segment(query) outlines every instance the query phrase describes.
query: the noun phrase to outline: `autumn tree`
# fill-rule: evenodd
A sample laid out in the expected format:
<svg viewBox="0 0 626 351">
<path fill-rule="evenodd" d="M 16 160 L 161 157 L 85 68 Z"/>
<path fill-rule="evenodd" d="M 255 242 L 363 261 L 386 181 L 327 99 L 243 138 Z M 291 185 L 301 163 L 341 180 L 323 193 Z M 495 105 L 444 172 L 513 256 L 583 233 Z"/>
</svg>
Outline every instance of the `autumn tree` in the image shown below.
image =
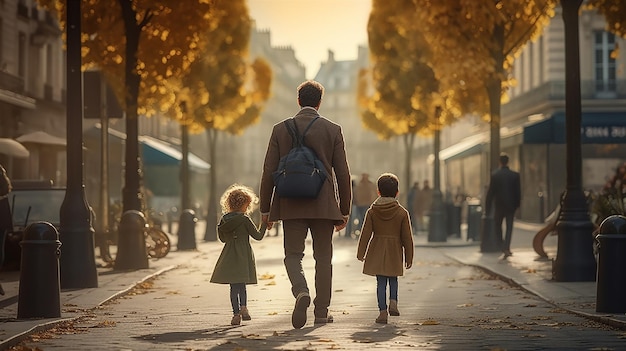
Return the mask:
<svg viewBox="0 0 626 351">
<path fill-rule="evenodd" d="M 461 86 L 471 91 L 480 92 L 488 104 L 478 105 L 488 107 L 487 111 L 479 111 L 490 123 L 491 140 L 490 147 L 490 169 L 497 167 L 500 150 L 500 119 L 501 100 L 506 90 L 514 82 L 510 79 L 513 60 L 529 41 L 537 37 L 553 15 L 557 0 L 508 0 L 481 1 L 469 0 L 413 0 L 419 10 L 416 18 L 433 53 L 431 62 L 437 78 L 445 89 L 457 90 Z"/>
<path fill-rule="evenodd" d="M 272 74 L 269 64 L 260 58 L 252 62 L 248 62 L 248 50 L 251 28 L 251 22 L 245 0 L 214 0 L 214 21 L 209 30 L 202 32 L 203 36 L 210 39 L 201 43 L 199 59 L 192 64 L 188 73 L 181 80 L 181 89 L 177 93 L 177 101 L 184 101 L 189 115 L 174 111 L 178 115 L 194 130 L 205 130 L 208 139 L 210 168 L 208 209 L 205 239 L 210 241 L 217 240 L 216 229 L 218 211 L 216 181 L 217 168 L 216 159 L 217 141 L 219 133 L 241 134 L 246 127 L 258 122 L 264 101 L 269 98 Z M 178 108 L 176 104 L 172 106 L 174 110 Z"/>
<path fill-rule="evenodd" d="M 388 138 L 395 135 L 403 137 L 405 148 L 405 181 L 410 184 L 410 165 L 415 138 L 418 134 L 431 135 L 444 124 L 448 124 L 461 114 L 449 104 L 454 94 L 443 94 L 433 70 L 430 66 L 430 49 L 419 28 L 419 23 L 415 22 L 417 9 L 412 1 L 390 1 L 374 0 L 368 24 L 368 35 L 371 58 L 371 72 L 361 72 L 359 79 L 359 104 L 362 108 L 361 116 L 365 126 L 377 133 L 380 138 Z M 445 113 L 435 114 L 438 105 Z"/>
<path fill-rule="evenodd" d="M 619 36 L 626 38 L 626 2 L 622 0 L 589 0 L 584 8 L 589 9 L 595 9 L 600 13 L 605 16 L 607 23 L 607 30 Z"/>
<path fill-rule="evenodd" d="M 174 92 L 166 88 L 167 80 L 183 74 L 195 59 L 202 33 L 212 24 L 211 9 L 212 0 L 194 0 L 175 2 L 164 0 L 122 0 L 112 1 L 82 0 L 83 63 L 85 67 L 95 67 L 103 71 L 107 80 L 115 89 L 119 100 L 125 109 L 126 123 L 125 182 L 123 193 L 123 211 L 132 210 L 142 210 L 143 195 L 141 188 L 138 137 L 138 114 L 144 114 L 149 116 L 159 110 L 167 109 L 175 100 Z M 57 13 L 62 26 L 65 26 L 66 0 L 38 0 L 42 6 Z"/>
</svg>

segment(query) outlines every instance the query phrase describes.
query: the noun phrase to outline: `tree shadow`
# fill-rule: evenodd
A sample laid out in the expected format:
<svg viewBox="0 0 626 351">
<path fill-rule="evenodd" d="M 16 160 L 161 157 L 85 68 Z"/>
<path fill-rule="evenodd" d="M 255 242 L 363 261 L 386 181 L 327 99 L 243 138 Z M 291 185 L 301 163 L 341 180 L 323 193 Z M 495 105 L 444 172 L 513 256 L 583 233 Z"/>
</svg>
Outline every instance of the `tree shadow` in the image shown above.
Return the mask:
<svg viewBox="0 0 626 351">
<path fill-rule="evenodd" d="M 303 347 L 318 342 L 328 345 L 328 342 L 308 334 L 320 326 L 314 326 L 284 331 L 276 331 L 271 334 L 263 335 L 242 332 L 241 326 L 224 326 L 212 328 L 178 332 L 153 333 L 132 337 L 135 339 L 162 345 L 168 344 L 184 343 L 188 341 L 199 341 L 208 340 L 219 341 L 219 345 L 212 346 L 209 350 L 231 350 L 236 349 L 255 350 L 259 349 L 268 350 L 281 350 L 287 343 L 302 343 Z"/>
</svg>

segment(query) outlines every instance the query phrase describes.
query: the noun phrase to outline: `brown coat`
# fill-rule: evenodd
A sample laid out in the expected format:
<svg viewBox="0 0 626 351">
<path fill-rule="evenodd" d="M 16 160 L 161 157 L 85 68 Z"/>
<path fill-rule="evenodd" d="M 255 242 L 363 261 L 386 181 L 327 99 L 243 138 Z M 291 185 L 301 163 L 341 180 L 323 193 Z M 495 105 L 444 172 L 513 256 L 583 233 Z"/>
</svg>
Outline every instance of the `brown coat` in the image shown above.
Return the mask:
<svg viewBox="0 0 626 351">
<path fill-rule="evenodd" d="M 404 263 L 412 263 L 414 254 L 411 226 L 408 212 L 394 198 L 382 197 L 377 199 L 367 211 L 358 244 L 357 255 L 358 260 L 365 259 L 363 273 L 368 275 L 403 276 Z"/>
<path fill-rule="evenodd" d="M 300 134 L 302 133 L 310 121 L 315 117 L 321 116 L 311 127 L 307 133 L 304 141 L 305 145 L 314 150 L 317 156 L 321 160 L 330 176 L 325 183 L 316 199 L 303 199 L 281 198 L 274 194 L 274 186 L 272 174 L 277 168 L 280 158 L 288 153 L 292 146 L 292 139 L 283 121 L 274 125 L 270 138 L 265 158 L 260 187 L 260 213 L 269 213 L 269 221 L 296 219 L 332 219 L 337 224 L 343 223 L 343 216 L 349 215 L 351 206 L 352 196 L 350 173 L 346 157 L 344 140 L 341 126 L 323 117 L 313 108 L 302 108 L 294 117 Z"/>
</svg>

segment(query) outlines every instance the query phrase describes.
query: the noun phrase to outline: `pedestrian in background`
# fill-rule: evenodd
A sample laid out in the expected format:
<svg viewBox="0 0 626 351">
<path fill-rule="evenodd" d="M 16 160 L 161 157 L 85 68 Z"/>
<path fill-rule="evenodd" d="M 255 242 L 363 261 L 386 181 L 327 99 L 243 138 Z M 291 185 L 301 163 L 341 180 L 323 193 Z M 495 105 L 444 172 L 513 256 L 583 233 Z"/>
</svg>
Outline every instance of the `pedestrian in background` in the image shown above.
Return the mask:
<svg viewBox="0 0 626 351">
<path fill-rule="evenodd" d="M 354 194 L 354 203 L 356 207 L 359 223 L 359 227 L 362 227 L 364 222 L 365 214 L 368 209 L 372 203 L 376 200 L 377 196 L 377 189 L 375 184 L 369 180 L 369 173 L 363 173 L 360 180 L 355 187 Z"/>
<path fill-rule="evenodd" d="M 427 230 L 426 224 L 424 220 L 424 216 L 429 216 L 432 203 L 432 188 L 430 188 L 429 181 L 424 179 L 422 188 L 417 192 L 413 203 L 414 205 L 415 216 L 416 226 L 419 231 L 423 231 Z"/>
<path fill-rule="evenodd" d="M 333 232 L 343 230 L 349 217 L 352 198 L 351 179 L 347 159 L 343 134 L 341 126 L 320 115 L 318 111 L 323 97 L 324 88 L 319 82 L 308 80 L 299 85 L 297 89 L 297 99 L 301 110 L 292 118 L 300 130 L 304 130 L 314 118 L 318 118 L 307 133 L 305 144 L 315 152 L 318 158 L 324 165 L 328 174 L 334 174 L 335 179 L 329 178 L 323 185 L 317 198 L 311 199 L 279 197 L 274 191 L 274 184 L 272 173 L 277 169 L 280 158 L 288 153 L 292 147 L 292 139 L 284 122 L 275 124 L 269 141 L 263 167 L 260 191 L 260 209 L 263 221 L 270 229 L 274 221 L 282 220 L 284 235 L 284 263 L 291 285 L 291 291 L 296 300 L 292 316 L 292 326 L 297 329 L 301 328 L 306 324 L 308 307 L 311 301 L 309 289 L 302 265 L 305 247 L 305 239 L 310 231 L 313 243 L 313 256 L 315 260 L 315 291 L 314 308 L 315 324 L 323 324 L 333 322 L 333 318 L 328 312 L 332 291 Z"/>
<path fill-rule="evenodd" d="M 354 222 L 356 218 L 357 220 L 357 214 L 358 212 L 353 202 L 352 203 L 350 213 L 345 230 L 345 237 L 347 238 L 351 238 L 353 231 L 354 233 L 355 224 Z M 352 180 L 351 182 L 352 192 L 354 195 L 354 190 L 356 185 L 356 181 Z"/>
<path fill-rule="evenodd" d="M 258 229 L 250 217 L 253 210 L 253 204 L 258 203 L 258 198 L 252 189 L 244 185 L 234 184 L 227 189 L 222 196 L 220 202 L 223 214 L 217 227 L 219 239 L 225 244 L 217 261 L 210 281 L 213 283 L 230 284 L 230 297 L 233 314 L 230 325 L 239 325 L 242 320 L 251 320 L 247 305 L 247 284 L 257 284 L 257 278 L 254 254 L 249 239 L 250 235 L 257 240 L 262 240 L 268 226 L 263 222 Z"/>
<path fill-rule="evenodd" d="M 417 230 L 417 223 L 415 215 L 415 199 L 419 191 L 420 191 L 419 186 L 419 182 L 415 181 L 413 185 L 409 190 L 407 194 L 407 208 L 406 208 L 409 213 L 410 218 L 412 226 L 412 229 L 415 233 Z"/>
<path fill-rule="evenodd" d="M 390 173 L 384 173 L 377 180 L 379 198 L 371 206 L 367 212 L 358 245 L 357 254 L 357 259 L 364 261 L 363 270 L 364 274 L 376 276 L 377 282 L 377 296 L 379 315 L 376 319 L 376 323 L 386 324 L 388 320 L 388 315 L 399 316 L 398 303 L 398 277 L 403 275 L 404 268 L 408 269 L 412 266 L 414 250 L 411 225 L 408 212 L 405 208 L 401 206 L 397 199 L 399 183 L 397 176 Z M 389 305 L 387 305 L 387 284 L 389 288 Z"/>
<path fill-rule="evenodd" d="M 487 214 L 491 213 L 492 205 L 494 209 L 494 223 L 497 239 L 501 242 L 504 259 L 512 255 L 510 248 L 515 213 L 521 202 L 521 192 L 520 177 L 519 173 L 511 170 L 508 166 L 509 158 L 506 153 L 501 153 L 499 158 L 500 168 L 491 174 L 489 186 L 487 192 L 485 205 Z M 502 241 L 503 233 L 502 229 L 503 219 L 506 223 L 506 230 L 503 243 Z"/>
</svg>

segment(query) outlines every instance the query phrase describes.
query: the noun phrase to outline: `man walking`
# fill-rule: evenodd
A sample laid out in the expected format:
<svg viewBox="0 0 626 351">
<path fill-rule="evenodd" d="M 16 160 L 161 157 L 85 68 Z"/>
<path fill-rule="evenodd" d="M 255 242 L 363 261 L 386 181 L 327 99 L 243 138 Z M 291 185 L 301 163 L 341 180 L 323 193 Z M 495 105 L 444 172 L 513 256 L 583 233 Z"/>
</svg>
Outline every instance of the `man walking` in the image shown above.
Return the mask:
<svg viewBox="0 0 626 351">
<path fill-rule="evenodd" d="M 305 145 L 314 150 L 318 158 L 324 165 L 329 176 L 316 199 L 279 197 L 274 191 L 272 173 L 277 169 L 280 158 L 288 153 L 292 146 L 292 139 L 284 122 L 274 125 L 266 153 L 260 185 L 260 210 L 263 222 L 267 223 L 269 229 L 274 221 L 282 220 L 284 232 L 284 263 L 292 288 L 292 293 L 296 300 L 292 316 L 292 324 L 294 328 L 300 329 L 306 324 L 308 307 L 311 301 L 310 293 L 302 266 L 307 234 L 311 232 L 315 265 L 315 289 L 314 310 L 315 324 L 333 323 L 333 317 L 327 312 L 331 301 L 332 283 L 333 230 L 338 231 L 344 228 L 349 217 L 352 197 L 350 173 L 346 157 L 344 140 L 341 126 L 321 116 L 318 112 L 324 91 L 323 86 L 318 82 L 310 80 L 302 83 L 297 89 L 297 100 L 301 109 L 293 118 L 299 131 L 304 131 L 306 127 L 315 117 L 319 119 L 311 125 L 304 141 Z"/>
<path fill-rule="evenodd" d="M 354 189 L 354 203 L 356 207 L 359 224 L 359 228 L 362 228 L 366 212 L 371 205 L 378 197 L 376 185 L 371 181 L 370 181 L 368 172 L 361 175 L 361 180 L 357 184 Z"/>
<path fill-rule="evenodd" d="M 520 206 L 521 194 L 520 176 L 518 172 L 510 170 L 508 166 L 509 158 L 507 154 L 503 153 L 499 157 L 500 168 L 492 173 L 489 186 L 486 197 L 486 212 L 490 214 L 491 206 L 494 205 L 494 224 L 497 238 L 502 243 L 502 223 L 504 219 L 506 223 L 506 229 L 502 250 L 505 259 L 512 255 L 510 248 L 514 217 L 516 210 Z"/>
</svg>

